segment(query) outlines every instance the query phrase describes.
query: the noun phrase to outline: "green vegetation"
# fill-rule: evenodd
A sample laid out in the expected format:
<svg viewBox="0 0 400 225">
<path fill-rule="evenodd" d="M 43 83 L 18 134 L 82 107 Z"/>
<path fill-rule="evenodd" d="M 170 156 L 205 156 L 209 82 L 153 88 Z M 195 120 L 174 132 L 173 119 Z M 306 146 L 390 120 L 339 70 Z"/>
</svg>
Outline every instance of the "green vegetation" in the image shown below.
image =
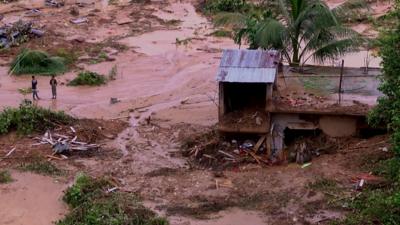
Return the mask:
<svg viewBox="0 0 400 225">
<path fill-rule="evenodd" d="M 334 191 L 338 189 L 338 187 L 336 181 L 325 178 L 319 178 L 314 181 L 310 183 L 309 183 L 308 187 L 312 189 L 312 190 L 325 191 Z"/>
<path fill-rule="evenodd" d="M 106 77 L 95 72 L 87 71 L 83 71 L 78 74 L 78 76 L 69 82 L 68 85 L 73 86 L 86 85 L 93 86 L 97 86 L 105 84 L 107 80 L 106 81 Z"/>
<path fill-rule="evenodd" d="M 388 128 L 392 133 L 391 140 L 394 157 L 385 161 L 381 161 L 377 167 L 373 170 L 375 174 L 381 175 L 386 178 L 386 182 L 378 186 L 371 186 L 361 192 L 350 204 L 352 211 L 344 221 L 341 221 L 337 224 L 346 224 L 350 225 L 363 224 L 376 224 L 395 225 L 400 224 L 400 89 L 398 88 L 400 83 L 400 68 L 399 64 L 400 58 L 400 24 L 395 29 L 381 34 L 380 41 L 380 55 L 382 58 L 383 73 L 382 82 L 379 89 L 385 96 L 378 98 L 378 105 L 371 111 L 368 119 L 370 124 L 378 126 L 386 123 Z M 400 19 L 399 1 L 397 1 L 396 14 L 397 19 Z"/>
<path fill-rule="evenodd" d="M 57 49 L 55 54 L 56 56 L 64 59 L 65 60 L 65 64 L 69 65 L 73 65 L 78 59 L 79 58 L 79 54 L 75 50 L 71 49 L 70 49 L 61 48 Z"/>
<path fill-rule="evenodd" d="M 24 96 L 24 99 L 27 97 L 25 96 L 29 94 L 32 93 L 32 88 L 30 87 L 26 88 L 20 88 L 19 87 L 18 92 Z"/>
<path fill-rule="evenodd" d="M 291 65 L 302 65 L 312 58 L 316 61 L 323 62 L 327 60 L 334 59 L 350 51 L 356 50 L 362 43 L 362 39 L 358 33 L 340 24 L 338 16 L 345 9 L 339 8 L 330 9 L 322 0 L 278 0 L 277 4 L 252 6 L 245 10 L 232 12 L 228 11 L 216 16 L 216 25 L 232 25 L 235 31 L 234 40 L 239 45 L 244 41 L 248 43 L 251 49 L 276 49 L 281 51 L 284 59 Z"/>
<path fill-rule="evenodd" d="M 110 192 L 106 191 L 113 187 L 112 182 L 105 178 L 93 178 L 83 174 L 79 174 L 74 185 L 66 190 L 63 199 L 72 209 L 63 220 L 57 222 L 56 225 L 87 225 L 91 224 L 102 225 L 167 225 L 169 224 L 167 220 L 159 217 L 153 212 L 143 206 L 135 195 L 130 193 Z"/>
<path fill-rule="evenodd" d="M 213 32 L 210 34 L 211 36 L 220 37 L 232 37 L 232 32 L 228 30 L 222 29 L 218 29 L 220 30 L 217 30 Z"/>
<path fill-rule="evenodd" d="M 250 6 L 249 5 L 245 0 L 207 0 L 205 3 L 204 8 L 205 12 L 211 13 L 224 12 L 236 12 L 241 11 Z"/>
<path fill-rule="evenodd" d="M 21 164 L 19 169 L 23 171 L 28 171 L 39 174 L 43 175 L 54 176 L 60 176 L 66 173 L 62 170 L 56 167 L 55 165 L 48 161 L 42 158 L 38 157 L 36 157 L 30 162 Z"/>
<path fill-rule="evenodd" d="M 337 17 L 341 22 L 350 24 L 351 23 L 358 23 L 370 20 L 371 18 L 370 8 L 367 1 L 365 0 L 348 0 L 342 4 L 335 10 L 337 15 Z"/>
<path fill-rule="evenodd" d="M 70 124 L 74 119 L 63 112 L 62 111 L 56 112 L 43 108 L 30 105 L 23 104 L 18 108 L 7 108 L 0 113 L 0 134 L 5 134 L 12 131 L 16 131 L 20 134 L 29 134 L 33 132 L 40 132 L 50 128 L 54 128 L 56 125 L 65 124 Z"/>
<path fill-rule="evenodd" d="M 60 57 L 53 57 L 42 51 L 36 50 L 25 49 L 20 52 L 11 64 L 9 72 L 11 74 L 19 75 L 26 74 L 54 75 L 62 73 L 66 71 L 65 59 Z"/>
<path fill-rule="evenodd" d="M 8 172 L 10 171 L 4 170 L 0 170 L 0 184 L 4 183 L 8 183 L 12 181 L 13 180 L 10 173 Z"/>
</svg>

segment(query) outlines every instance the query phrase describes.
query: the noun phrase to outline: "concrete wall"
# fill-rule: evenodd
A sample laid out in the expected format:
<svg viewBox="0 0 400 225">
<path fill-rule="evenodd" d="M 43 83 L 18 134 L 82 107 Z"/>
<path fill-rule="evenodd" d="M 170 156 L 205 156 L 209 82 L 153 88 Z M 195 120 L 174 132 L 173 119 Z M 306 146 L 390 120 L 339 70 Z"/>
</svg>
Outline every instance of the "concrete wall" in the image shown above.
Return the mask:
<svg viewBox="0 0 400 225">
<path fill-rule="evenodd" d="M 278 114 L 273 114 L 271 117 L 271 130 L 274 131 L 268 135 L 271 140 L 271 149 L 280 149 L 284 148 L 284 130 L 287 128 L 296 130 L 311 130 L 318 129 L 322 130 L 322 132 L 331 137 L 343 137 L 348 136 L 355 135 L 357 131 L 357 117 L 345 116 L 312 115 L 306 120 L 299 114 L 287 114 L 282 113 Z"/>
<path fill-rule="evenodd" d="M 355 117 L 343 116 L 321 116 L 319 120 L 319 127 L 323 132 L 329 136 L 334 137 L 344 137 L 348 136 L 355 135 L 357 130 L 357 118 Z"/>
</svg>

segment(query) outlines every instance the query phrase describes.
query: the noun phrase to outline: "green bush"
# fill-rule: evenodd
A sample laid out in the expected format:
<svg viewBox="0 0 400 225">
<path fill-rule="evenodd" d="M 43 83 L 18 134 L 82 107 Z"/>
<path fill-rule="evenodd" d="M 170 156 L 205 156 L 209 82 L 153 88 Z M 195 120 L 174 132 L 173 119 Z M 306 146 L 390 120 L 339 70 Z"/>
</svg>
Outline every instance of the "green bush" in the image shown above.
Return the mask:
<svg viewBox="0 0 400 225">
<path fill-rule="evenodd" d="M 64 58 L 58 57 L 51 57 L 46 53 L 42 51 L 25 49 L 19 54 L 18 54 L 11 64 L 9 73 L 17 75 L 27 74 L 31 74 L 52 75 L 59 74 L 65 72 L 67 69 L 65 65 L 65 61 Z"/>
<path fill-rule="evenodd" d="M 0 170 L 0 184 L 3 183 L 8 183 L 12 181 L 12 178 L 9 172 L 10 171 L 4 170 Z"/>
<path fill-rule="evenodd" d="M 204 7 L 205 11 L 213 13 L 222 12 L 236 12 L 244 10 L 248 5 L 245 0 L 207 0 Z"/>
<path fill-rule="evenodd" d="M 65 124 L 70 124 L 74 119 L 63 112 L 55 112 L 50 110 L 35 106 L 22 104 L 19 108 L 7 108 L 0 113 L 0 134 L 5 134 L 11 131 L 16 131 L 20 134 L 30 134 L 28 133 L 43 131 L 50 128 L 54 128 L 56 125 Z"/>
<path fill-rule="evenodd" d="M 382 58 L 383 74 L 379 88 L 384 95 L 378 99 L 378 104 L 370 113 L 368 117 L 368 122 L 373 126 L 386 125 L 391 134 L 392 148 L 394 151 L 394 157 L 388 160 L 380 162 L 378 166 L 374 169 L 374 173 L 383 176 L 388 180 L 386 184 L 376 187 L 371 187 L 361 192 L 350 205 L 352 211 L 345 220 L 339 224 L 376 224 L 395 225 L 400 224 L 400 91 L 399 87 L 400 83 L 400 26 L 398 23 L 396 28 L 382 34 L 379 39 L 380 55 Z M 399 1 L 397 1 L 397 6 L 393 16 L 400 20 L 400 14 Z"/>
<path fill-rule="evenodd" d="M 76 50 L 71 50 L 63 48 L 59 48 L 58 50 L 57 48 L 55 55 L 59 57 L 64 59 L 66 64 L 68 65 L 72 65 L 73 64 L 78 60 L 79 56 L 79 55 Z"/>
<path fill-rule="evenodd" d="M 83 71 L 85 72 L 80 72 L 77 77 L 72 80 L 68 83 L 68 85 L 73 86 L 86 85 L 93 86 L 97 86 L 105 84 L 107 80 L 106 81 L 106 77 L 95 72 L 87 71 Z"/>
<path fill-rule="evenodd" d="M 130 193 L 123 193 L 115 192 L 107 193 L 107 190 L 112 187 L 112 183 L 108 180 L 104 178 L 93 178 L 83 174 L 79 174 L 74 185 L 66 190 L 63 199 L 72 209 L 68 215 L 62 220 L 57 222 L 57 225 L 111 225 L 167 225 L 169 224 L 167 220 L 159 217 L 152 211 L 144 207 L 139 201 L 136 196 Z"/>
</svg>

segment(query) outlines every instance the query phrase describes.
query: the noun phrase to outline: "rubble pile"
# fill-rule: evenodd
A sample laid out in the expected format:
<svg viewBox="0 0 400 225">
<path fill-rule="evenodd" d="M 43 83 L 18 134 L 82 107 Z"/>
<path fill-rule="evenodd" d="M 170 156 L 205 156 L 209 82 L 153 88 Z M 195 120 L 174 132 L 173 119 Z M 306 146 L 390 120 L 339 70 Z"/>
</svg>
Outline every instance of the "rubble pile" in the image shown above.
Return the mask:
<svg viewBox="0 0 400 225">
<path fill-rule="evenodd" d="M 13 46 L 17 46 L 20 44 L 25 42 L 34 37 L 40 37 L 44 35 L 44 31 L 43 31 L 39 29 L 35 29 L 32 22 L 27 22 L 20 20 L 12 24 L 8 24 L 3 26 L 4 27 L 0 27 L 0 49 L 3 48 L 8 48 Z"/>
<path fill-rule="evenodd" d="M 337 149 L 337 143 L 333 139 L 329 139 L 326 135 L 319 134 L 321 135 L 315 136 L 303 137 L 299 137 L 292 143 L 286 147 L 287 155 L 288 155 L 287 160 L 290 162 L 295 162 L 301 164 L 307 163 L 311 161 L 313 157 L 317 157 L 323 154 L 329 154 L 335 152 Z"/>
<path fill-rule="evenodd" d="M 231 139 L 230 141 L 221 141 L 217 135 L 207 135 L 209 139 L 202 137 L 196 138 L 193 140 L 187 141 L 183 146 L 183 155 L 192 158 L 199 166 L 217 169 L 223 169 L 240 165 L 240 164 L 251 163 L 266 164 L 270 166 L 271 162 L 266 151 L 265 144 L 266 139 L 264 135 L 256 142 L 250 139 L 243 140 L 239 141 L 235 139 Z"/>
</svg>

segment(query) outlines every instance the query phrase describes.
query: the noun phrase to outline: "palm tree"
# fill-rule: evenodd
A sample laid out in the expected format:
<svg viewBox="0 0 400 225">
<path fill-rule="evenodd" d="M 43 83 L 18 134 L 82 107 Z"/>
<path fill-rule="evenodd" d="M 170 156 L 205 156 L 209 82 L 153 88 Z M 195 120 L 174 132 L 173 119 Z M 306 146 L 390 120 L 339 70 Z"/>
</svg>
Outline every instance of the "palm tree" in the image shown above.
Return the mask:
<svg viewBox="0 0 400 225">
<path fill-rule="evenodd" d="M 279 0 L 273 11 L 268 11 L 260 16 L 260 13 L 254 13 L 237 15 L 224 15 L 218 20 L 223 23 L 225 16 L 225 22 L 229 21 L 226 16 L 235 17 L 236 21 L 242 21 L 236 24 L 239 26 L 235 35 L 235 42 L 240 45 L 244 39 L 247 41 L 251 48 L 274 49 L 281 50 L 283 56 L 290 65 L 303 65 L 311 58 L 319 62 L 337 58 L 347 52 L 356 50 L 360 45 L 362 40 L 358 33 L 341 25 L 337 17 L 342 11 L 344 7 L 330 9 L 325 3 L 320 0 Z"/>
</svg>

